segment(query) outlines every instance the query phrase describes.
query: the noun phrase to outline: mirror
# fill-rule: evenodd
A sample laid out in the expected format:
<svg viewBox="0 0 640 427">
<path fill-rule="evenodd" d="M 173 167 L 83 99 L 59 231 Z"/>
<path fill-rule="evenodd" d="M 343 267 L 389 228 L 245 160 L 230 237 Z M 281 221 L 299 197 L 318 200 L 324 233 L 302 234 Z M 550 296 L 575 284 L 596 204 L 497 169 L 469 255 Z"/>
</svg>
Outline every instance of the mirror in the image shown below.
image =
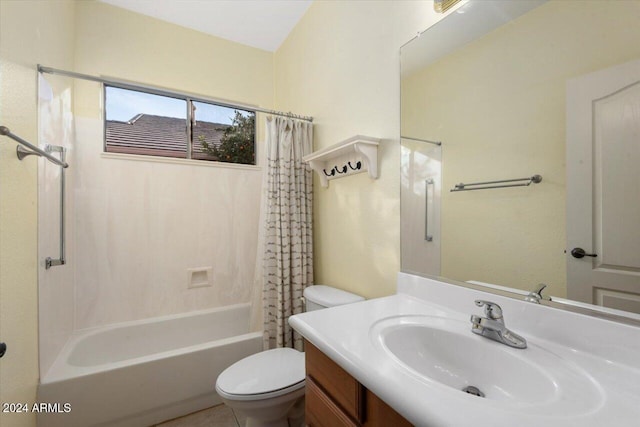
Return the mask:
<svg viewBox="0 0 640 427">
<path fill-rule="evenodd" d="M 475 284 L 524 297 L 543 283 L 542 297 L 560 303 L 640 319 L 640 42 L 640 1 L 609 2 L 581 0 L 551 1 L 526 0 L 514 1 L 470 0 L 401 48 L 401 258 L 403 271 Z"/>
</svg>

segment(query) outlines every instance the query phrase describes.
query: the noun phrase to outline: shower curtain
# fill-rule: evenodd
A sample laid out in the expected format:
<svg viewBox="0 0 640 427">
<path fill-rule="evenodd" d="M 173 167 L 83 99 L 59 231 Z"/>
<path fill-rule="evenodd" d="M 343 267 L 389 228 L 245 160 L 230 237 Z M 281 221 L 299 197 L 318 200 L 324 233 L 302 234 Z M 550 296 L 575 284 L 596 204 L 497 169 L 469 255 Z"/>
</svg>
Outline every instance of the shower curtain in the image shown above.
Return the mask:
<svg viewBox="0 0 640 427">
<path fill-rule="evenodd" d="M 313 277 L 312 206 L 312 170 L 301 158 L 312 151 L 312 123 L 281 117 L 268 117 L 266 122 L 267 136 L 267 166 L 263 268 L 264 349 L 288 346 L 302 351 L 302 339 L 288 324 L 289 316 L 303 312 L 302 296 L 304 288 L 312 283 Z"/>
</svg>

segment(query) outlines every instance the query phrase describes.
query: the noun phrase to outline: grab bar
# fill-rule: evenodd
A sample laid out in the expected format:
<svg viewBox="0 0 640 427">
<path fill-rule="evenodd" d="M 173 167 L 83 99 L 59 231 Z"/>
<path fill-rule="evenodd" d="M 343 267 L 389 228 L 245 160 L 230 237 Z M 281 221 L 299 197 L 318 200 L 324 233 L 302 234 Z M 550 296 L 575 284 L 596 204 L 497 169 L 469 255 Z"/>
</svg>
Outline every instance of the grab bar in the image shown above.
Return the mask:
<svg viewBox="0 0 640 427">
<path fill-rule="evenodd" d="M 35 155 L 42 156 L 46 158 L 50 161 L 64 168 L 68 168 L 68 164 L 62 160 L 62 161 L 44 151 L 18 136 L 14 134 L 5 126 L 0 126 L 0 135 L 6 136 L 27 147 L 33 151 L 29 151 L 22 149 L 19 145 L 16 150 L 17 155 L 20 160 L 29 155 Z"/>
<path fill-rule="evenodd" d="M 455 188 L 450 190 L 450 192 L 464 191 L 468 191 L 486 189 L 490 189 L 511 187 L 528 186 L 533 183 L 536 184 L 542 182 L 542 176 L 537 174 L 533 176 L 525 178 L 502 180 L 485 182 L 471 183 L 467 184 L 461 183 L 455 185 Z M 511 182 L 517 182 L 520 181 L 527 181 L 516 184 L 498 185 L 490 185 L 493 184 L 499 184 Z M 466 188 L 472 186 L 474 188 Z"/>
<path fill-rule="evenodd" d="M 0 135 L 6 136 L 14 140 L 20 144 L 28 148 L 28 151 L 19 145 L 16 149 L 16 153 L 19 161 L 30 155 L 35 155 L 44 157 L 53 163 L 61 167 L 60 181 L 61 185 L 60 192 L 60 256 L 57 260 L 50 257 L 45 258 L 45 270 L 55 266 L 63 265 L 66 263 L 65 256 L 65 169 L 69 166 L 65 161 L 65 156 L 66 150 L 63 146 L 46 145 L 45 151 L 14 134 L 5 126 L 0 126 Z M 56 152 L 60 153 L 60 160 L 49 153 Z"/>
<path fill-rule="evenodd" d="M 434 184 L 434 179 L 430 178 L 425 181 L 425 240 L 429 242 L 433 241 L 433 236 L 429 232 L 429 217 L 428 213 L 429 207 L 429 186 Z"/>
<path fill-rule="evenodd" d="M 60 176 L 60 255 L 59 259 L 53 259 L 50 257 L 45 258 L 45 269 L 49 269 L 53 266 L 58 266 L 66 264 L 65 255 L 65 168 L 62 166 Z M 60 153 L 60 159 L 63 164 L 67 164 L 65 162 L 66 149 L 61 146 L 47 145 L 46 151 L 51 152 L 56 152 Z"/>
</svg>

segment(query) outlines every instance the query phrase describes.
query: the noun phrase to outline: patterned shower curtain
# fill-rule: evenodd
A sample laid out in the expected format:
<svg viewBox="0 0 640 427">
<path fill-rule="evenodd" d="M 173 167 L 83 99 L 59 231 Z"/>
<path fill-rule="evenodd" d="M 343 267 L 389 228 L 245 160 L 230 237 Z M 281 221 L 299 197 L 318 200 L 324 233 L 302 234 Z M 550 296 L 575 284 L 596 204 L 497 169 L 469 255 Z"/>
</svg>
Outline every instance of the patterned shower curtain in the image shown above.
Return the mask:
<svg viewBox="0 0 640 427">
<path fill-rule="evenodd" d="M 312 123 L 281 117 L 269 117 L 266 124 L 267 134 L 267 149 L 266 212 L 264 236 L 263 274 L 264 344 L 265 349 L 280 347 L 291 347 L 302 351 L 302 338 L 288 325 L 288 319 L 291 315 L 303 312 L 302 296 L 304 288 L 312 284 L 313 278 L 312 205 L 312 170 L 301 158 L 312 151 Z"/>
</svg>

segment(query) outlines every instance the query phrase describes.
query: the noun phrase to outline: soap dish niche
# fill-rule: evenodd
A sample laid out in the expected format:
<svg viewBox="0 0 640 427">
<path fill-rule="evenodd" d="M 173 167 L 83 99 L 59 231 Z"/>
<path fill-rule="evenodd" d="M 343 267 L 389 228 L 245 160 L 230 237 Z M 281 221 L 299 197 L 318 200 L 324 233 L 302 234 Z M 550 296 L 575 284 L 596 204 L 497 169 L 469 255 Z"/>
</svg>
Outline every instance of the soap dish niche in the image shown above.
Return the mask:
<svg viewBox="0 0 640 427">
<path fill-rule="evenodd" d="M 212 285 L 212 267 L 200 267 L 198 268 L 191 268 L 187 269 L 187 288 L 190 289 L 194 288 L 211 287 Z"/>
</svg>

